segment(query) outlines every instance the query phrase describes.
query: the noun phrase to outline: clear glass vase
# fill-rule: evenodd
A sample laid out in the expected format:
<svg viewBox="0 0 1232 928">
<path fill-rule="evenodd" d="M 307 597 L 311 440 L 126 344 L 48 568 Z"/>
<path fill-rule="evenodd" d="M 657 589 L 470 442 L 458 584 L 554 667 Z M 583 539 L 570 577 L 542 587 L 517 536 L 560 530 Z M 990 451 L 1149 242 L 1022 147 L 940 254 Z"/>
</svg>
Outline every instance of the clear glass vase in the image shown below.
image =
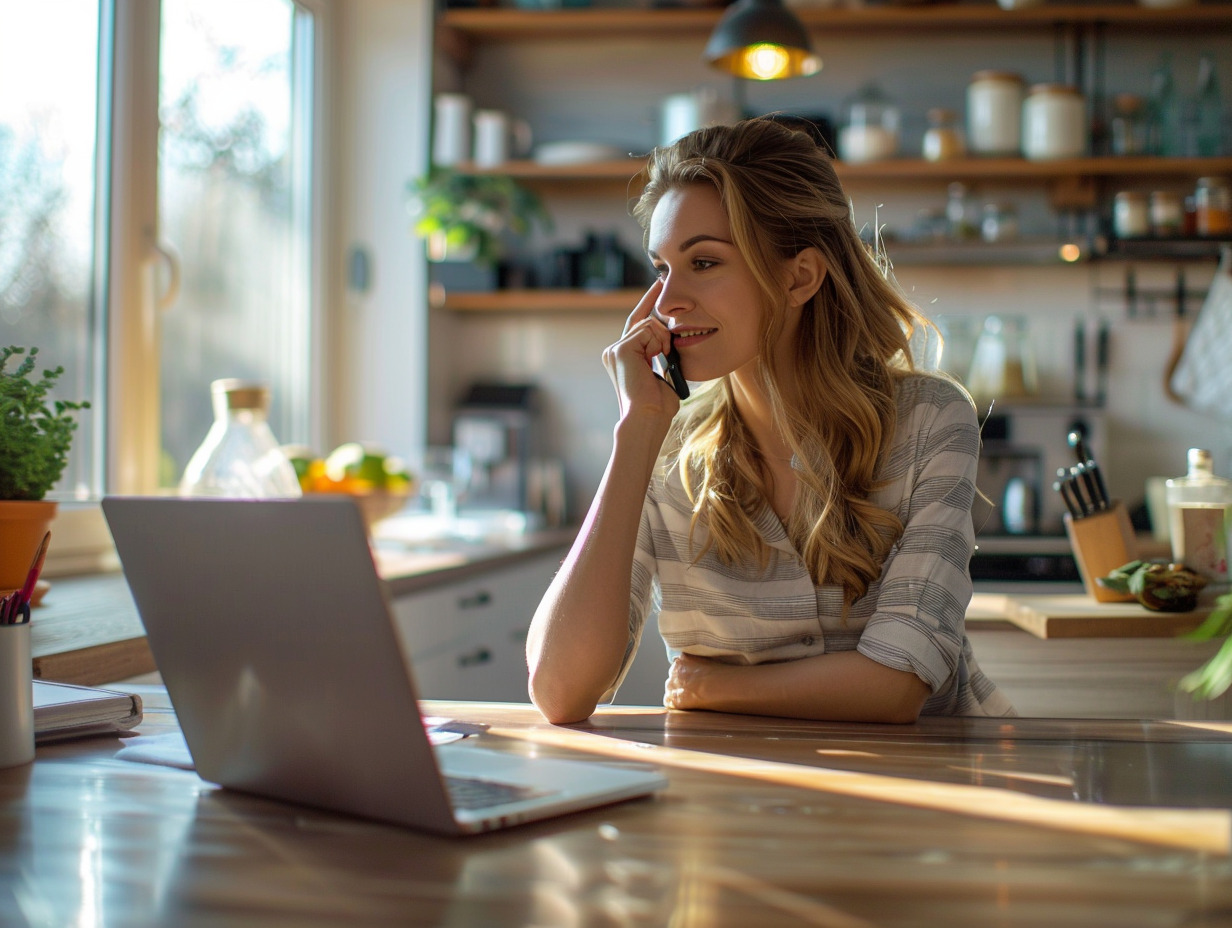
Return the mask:
<svg viewBox="0 0 1232 928">
<path fill-rule="evenodd" d="M 181 495 L 244 498 L 295 498 L 302 494 L 294 468 L 280 447 L 268 423 L 269 392 L 265 385 L 233 379 L 223 379 L 210 384 L 215 420 L 205 439 L 189 461 L 180 484 Z"/>
</svg>

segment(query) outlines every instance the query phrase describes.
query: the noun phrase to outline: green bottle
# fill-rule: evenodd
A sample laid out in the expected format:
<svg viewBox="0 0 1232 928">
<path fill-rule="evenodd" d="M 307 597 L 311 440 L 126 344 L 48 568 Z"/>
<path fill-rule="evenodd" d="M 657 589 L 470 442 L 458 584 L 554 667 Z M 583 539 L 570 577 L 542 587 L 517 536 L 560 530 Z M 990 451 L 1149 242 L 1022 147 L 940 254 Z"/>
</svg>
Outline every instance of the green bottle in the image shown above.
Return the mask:
<svg viewBox="0 0 1232 928">
<path fill-rule="evenodd" d="M 1176 97 L 1171 65 L 1171 56 L 1165 53 L 1161 56 L 1160 63 L 1152 75 L 1150 100 L 1151 154 L 1176 158 L 1183 153 L 1179 102 Z"/>
<path fill-rule="evenodd" d="M 1205 54 L 1199 59 L 1198 76 L 1194 105 L 1195 154 L 1200 157 L 1216 157 L 1223 154 L 1223 110 L 1217 74 L 1212 57 Z"/>
</svg>

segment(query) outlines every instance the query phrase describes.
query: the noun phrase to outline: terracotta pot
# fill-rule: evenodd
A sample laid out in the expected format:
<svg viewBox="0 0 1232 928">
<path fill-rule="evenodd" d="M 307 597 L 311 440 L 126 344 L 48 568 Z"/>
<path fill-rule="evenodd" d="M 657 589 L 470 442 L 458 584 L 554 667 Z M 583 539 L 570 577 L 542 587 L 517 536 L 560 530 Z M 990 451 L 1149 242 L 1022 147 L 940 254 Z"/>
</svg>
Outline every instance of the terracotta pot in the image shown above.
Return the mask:
<svg viewBox="0 0 1232 928">
<path fill-rule="evenodd" d="M 0 500 L 0 591 L 19 589 L 24 583 L 44 534 L 50 530 L 50 525 L 57 511 L 57 502 L 43 500 L 28 501 Z"/>
</svg>

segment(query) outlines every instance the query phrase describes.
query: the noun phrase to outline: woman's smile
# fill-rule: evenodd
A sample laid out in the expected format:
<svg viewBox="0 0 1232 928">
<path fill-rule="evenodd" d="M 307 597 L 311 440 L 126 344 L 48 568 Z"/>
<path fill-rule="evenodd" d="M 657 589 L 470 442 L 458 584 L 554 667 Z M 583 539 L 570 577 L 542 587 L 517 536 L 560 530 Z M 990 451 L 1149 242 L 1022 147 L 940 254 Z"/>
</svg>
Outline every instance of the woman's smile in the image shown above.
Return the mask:
<svg viewBox="0 0 1232 928">
<path fill-rule="evenodd" d="M 672 331 L 673 345 L 679 350 L 700 343 L 719 330 L 715 328 L 686 328 Z"/>
</svg>

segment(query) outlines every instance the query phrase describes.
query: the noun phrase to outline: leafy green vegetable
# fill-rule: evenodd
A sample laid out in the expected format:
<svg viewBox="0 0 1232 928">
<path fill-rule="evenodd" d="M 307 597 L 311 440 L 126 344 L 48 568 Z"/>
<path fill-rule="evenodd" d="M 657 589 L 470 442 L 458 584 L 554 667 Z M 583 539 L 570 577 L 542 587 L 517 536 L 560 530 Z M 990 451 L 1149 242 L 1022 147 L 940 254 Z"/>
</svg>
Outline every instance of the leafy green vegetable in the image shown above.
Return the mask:
<svg viewBox="0 0 1232 928">
<path fill-rule="evenodd" d="M 1180 688 L 1201 699 L 1214 699 L 1220 696 L 1232 686 L 1232 636 L 1232 594 L 1223 594 L 1216 598 L 1214 608 L 1201 625 L 1185 636 L 1194 640 L 1209 640 L 1220 637 L 1225 638 L 1222 646 L 1210 660 L 1181 679 L 1179 683 Z"/>
<path fill-rule="evenodd" d="M 77 403 L 57 400 L 49 407 L 46 396 L 64 370 L 63 366 L 43 371 L 41 378 L 33 379 L 38 349 L 33 347 L 14 371 L 4 370 L 10 359 L 25 352 L 24 348 L 10 346 L 0 350 L 0 500 L 41 500 L 60 477 L 67 463 L 68 453 L 77 424 L 71 412 L 90 407 L 88 402 Z"/>
</svg>

